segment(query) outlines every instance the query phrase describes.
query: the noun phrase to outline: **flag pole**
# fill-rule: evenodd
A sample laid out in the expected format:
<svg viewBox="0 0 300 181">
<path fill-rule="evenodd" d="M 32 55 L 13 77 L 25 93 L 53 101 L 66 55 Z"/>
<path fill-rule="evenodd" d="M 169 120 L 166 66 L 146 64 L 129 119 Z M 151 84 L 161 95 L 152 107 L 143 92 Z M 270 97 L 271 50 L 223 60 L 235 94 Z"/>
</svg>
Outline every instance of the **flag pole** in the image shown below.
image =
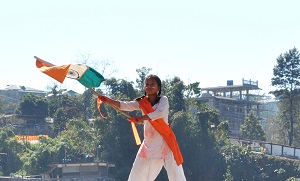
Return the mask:
<svg viewBox="0 0 300 181">
<path fill-rule="evenodd" d="M 51 66 L 55 66 L 55 65 L 44 60 L 36 56 L 34 56 L 34 58 L 39 60 L 45 63 L 46 63 Z"/>
<path fill-rule="evenodd" d="M 141 142 L 136 126 L 134 122 L 131 122 L 131 125 L 134 137 L 137 145 L 140 145 L 141 143 Z M 118 112 L 120 113 L 129 119 L 131 118 L 131 116 L 118 109 L 116 106 L 109 104 L 107 105 L 109 105 Z M 91 88 L 89 88 L 92 92 L 98 96 L 101 95 L 93 89 Z"/>
</svg>

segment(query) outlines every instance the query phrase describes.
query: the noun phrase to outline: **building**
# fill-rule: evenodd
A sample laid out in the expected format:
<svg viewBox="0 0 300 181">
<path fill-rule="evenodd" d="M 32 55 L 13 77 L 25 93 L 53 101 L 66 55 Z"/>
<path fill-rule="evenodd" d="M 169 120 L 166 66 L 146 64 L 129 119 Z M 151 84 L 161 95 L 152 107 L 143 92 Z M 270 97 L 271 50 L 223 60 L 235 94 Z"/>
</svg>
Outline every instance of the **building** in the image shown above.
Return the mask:
<svg viewBox="0 0 300 181">
<path fill-rule="evenodd" d="M 234 85 L 232 80 L 227 81 L 227 86 L 209 87 L 205 88 L 201 88 L 203 94 L 198 99 L 201 103 L 205 103 L 213 107 L 214 107 L 220 111 L 220 116 L 221 120 L 225 120 L 229 121 L 230 132 L 230 136 L 239 136 L 240 130 L 241 125 L 244 123 L 244 119 L 250 111 L 254 111 L 259 118 L 262 119 L 260 115 L 267 109 L 263 109 L 262 105 L 265 103 L 261 102 L 263 96 L 258 94 L 261 89 L 258 86 L 258 81 L 246 80 L 242 79 L 242 85 Z"/>
<path fill-rule="evenodd" d="M 42 97 L 51 97 L 53 94 L 46 91 L 36 89 L 25 86 L 13 85 L 7 85 L 4 89 L 0 89 L 0 100 L 4 102 L 5 104 L 9 104 L 18 105 L 21 99 L 27 94 L 39 95 Z M 70 96 L 74 96 L 78 95 L 78 93 L 72 90 L 63 89 L 59 91 L 59 95 L 65 94 Z M 6 113 L 6 114 L 10 114 L 13 113 L 14 110 L 10 108 L 7 108 Z"/>
<path fill-rule="evenodd" d="M 115 166 L 114 164 L 99 162 L 91 162 L 89 163 L 80 163 L 54 164 L 50 165 L 51 167 L 50 173 L 51 172 L 55 169 L 61 169 L 62 171 L 62 180 L 90 180 L 101 180 L 99 179 L 110 181 L 115 181 L 109 173 L 109 168 L 114 168 Z M 50 178 L 49 172 L 47 178 Z"/>
<path fill-rule="evenodd" d="M 18 104 L 21 98 L 25 95 L 31 93 L 29 94 L 40 95 L 43 97 L 46 95 L 46 92 L 41 90 L 36 89 L 24 86 L 14 85 L 7 85 L 4 89 L 0 89 L 0 98 L 5 102 L 13 103 Z"/>
<path fill-rule="evenodd" d="M 1 102 L 6 103 L 4 104 L 18 105 L 20 101 L 20 100 L 24 95 L 29 94 L 39 95 L 43 97 L 47 94 L 45 93 L 47 92 L 36 89 L 24 86 L 14 85 L 7 85 L 4 89 L 0 89 L 0 98 Z M 13 106 L 7 106 L 5 112 L 7 114 L 12 114 L 14 111 Z"/>
</svg>

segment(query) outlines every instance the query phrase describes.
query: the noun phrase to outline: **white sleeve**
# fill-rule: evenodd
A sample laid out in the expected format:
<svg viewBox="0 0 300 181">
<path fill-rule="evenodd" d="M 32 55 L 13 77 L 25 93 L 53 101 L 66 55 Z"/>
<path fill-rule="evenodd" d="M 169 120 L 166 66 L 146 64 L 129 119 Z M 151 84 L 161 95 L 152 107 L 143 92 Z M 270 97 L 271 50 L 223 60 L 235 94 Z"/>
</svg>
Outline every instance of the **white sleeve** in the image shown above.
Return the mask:
<svg viewBox="0 0 300 181">
<path fill-rule="evenodd" d="M 120 101 L 120 110 L 129 111 L 140 110 L 139 103 L 136 101 Z"/>
<path fill-rule="evenodd" d="M 166 121 L 168 120 L 169 106 L 168 98 L 166 96 L 162 96 L 157 104 L 152 107 L 156 110 L 155 111 L 148 114 L 147 114 L 151 120 L 155 120 L 159 118 L 161 118 L 165 120 Z"/>
</svg>

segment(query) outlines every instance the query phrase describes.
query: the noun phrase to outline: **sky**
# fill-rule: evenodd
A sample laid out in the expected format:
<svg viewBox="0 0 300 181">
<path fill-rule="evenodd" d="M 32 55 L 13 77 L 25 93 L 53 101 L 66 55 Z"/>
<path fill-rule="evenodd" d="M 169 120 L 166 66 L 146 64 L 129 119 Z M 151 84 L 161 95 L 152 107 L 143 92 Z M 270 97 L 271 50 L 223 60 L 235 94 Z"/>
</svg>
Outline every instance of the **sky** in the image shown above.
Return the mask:
<svg viewBox="0 0 300 181">
<path fill-rule="evenodd" d="M 8 85 L 22 85 L 38 89 L 45 90 L 56 84 L 61 88 L 71 89 L 80 93 L 85 89 L 81 84 L 74 80 L 66 79 L 62 85 L 36 69 L 34 55 L 56 65 L 62 65 L 72 63 L 85 63 L 100 72 L 106 78 L 113 77 L 135 82 L 138 77 L 136 70 L 143 67 L 152 69 L 150 73 L 156 74 L 163 80 L 170 79 L 177 76 L 186 84 L 200 82 L 200 88 L 220 86 L 225 86 L 228 80 L 233 80 L 234 85 L 242 85 L 242 79 L 256 81 L 261 89 L 260 94 L 267 93 L 275 88 L 271 86 L 271 80 L 277 57 L 295 47 L 299 50 L 300 44 L 300 25 L 299 0 L 209 0 L 187 0 L 183 1 L 175 0 L 153 0 L 149 1 L 135 0 L 88 0 L 84 1 L 74 0 L 53 0 L 49 1 L 33 0 L 0 0 L 0 58 L 1 62 L 0 71 L 0 89 Z"/>
</svg>

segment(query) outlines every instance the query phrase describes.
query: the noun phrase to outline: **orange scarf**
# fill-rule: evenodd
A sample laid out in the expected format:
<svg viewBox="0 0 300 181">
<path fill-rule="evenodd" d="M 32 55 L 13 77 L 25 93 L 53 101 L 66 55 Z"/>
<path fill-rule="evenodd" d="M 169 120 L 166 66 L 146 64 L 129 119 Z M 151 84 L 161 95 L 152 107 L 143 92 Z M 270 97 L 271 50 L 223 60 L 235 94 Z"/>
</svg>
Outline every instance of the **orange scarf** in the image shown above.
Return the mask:
<svg viewBox="0 0 300 181">
<path fill-rule="evenodd" d="M 162 118 L 160 118 L 153 121 L 149 121 L 156 130 L 156 131 L 160 133 L 160 134 L 164 139 L 169 147 L 173 153 L 175 161 L 176 161 L 177 165 L 179 165 L 183 163 L 183 158 L 174 133 L 171 129 L 164 121 Z M 140 107 L 143 111 L 145 115 L 146 114 L 153 112 L 154 110 L 151 105 L 146 96 L 145 98 L 138 100 Z"/>
</svg>

